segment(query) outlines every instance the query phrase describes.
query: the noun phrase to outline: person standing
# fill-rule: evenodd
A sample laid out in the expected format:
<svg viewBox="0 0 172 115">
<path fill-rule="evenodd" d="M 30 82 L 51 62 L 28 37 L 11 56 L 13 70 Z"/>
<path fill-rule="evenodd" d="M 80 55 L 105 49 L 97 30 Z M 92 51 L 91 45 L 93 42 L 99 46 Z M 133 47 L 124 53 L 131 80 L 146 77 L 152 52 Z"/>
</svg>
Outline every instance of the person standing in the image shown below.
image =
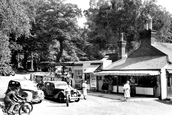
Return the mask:
<svg viewBox="0 0 172 115">
<path fill-rule="evenodd" d="M 124 98 L 126 102 L 130 96 L 130 87 L 128 79 L 127 81 L 124 85 L 123 88 L 124 94 Z"/>
<path fill-rule="evenodd" d="M 111 93 L 112 93 L 113 87 L 112 82 L 113 84 L 113 80 L 110 78 L 108 82 L 108 92 Z"/>
<path fill-rule="evenodd" d="M 131 97 L 134 97 L 135 95 L 135 80 L 132 76 L 130 80 L 131 92 Z"/>
<path fill-rule="evenodd" d="M 83 81 L 82 88 L 83 93 L 83 97 L 86 101 L 87 91 L 87 86 L 86 81 Z"/>
</svg>

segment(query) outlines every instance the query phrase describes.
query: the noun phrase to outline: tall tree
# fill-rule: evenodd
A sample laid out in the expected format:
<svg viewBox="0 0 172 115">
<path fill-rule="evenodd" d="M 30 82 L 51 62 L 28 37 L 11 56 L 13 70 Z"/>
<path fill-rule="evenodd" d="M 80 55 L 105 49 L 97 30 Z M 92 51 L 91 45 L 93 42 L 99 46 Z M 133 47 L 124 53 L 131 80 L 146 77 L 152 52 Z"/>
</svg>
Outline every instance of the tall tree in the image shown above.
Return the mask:
<svg viewBox="0 0 172 115">
<path fill-rule="evenodd" d="M 56 61 L 59 62 L 65 48 L 66 41 L 70 41 L 73 38 L 77 37 L 78 29 L 77 22 L 77 17 L 81 15 L 81 11 L 77 6 L 77 5 L 67 3 L 66 5 L 63 1 L 57 0 L 48 0 L 45 2 L 40 2 L 38 6 L 36 20 L 35 31 L 36 29 L 36 34 L 38 38 L 43 40 L 45 44 L 49 47 L 50 45 L 55 43 L 57 47 L 56 49 L 56 53 L 54 53 L 56 58 Z M 42 46 L 44 46 L 43 44 Z M 47 50 L 49 50 L 48 48 Z"/>
<path fill-rule="evenodd" d="M 169 41 L 170 39 L 171 34 L 170 30 L 171 22 L 171 16 L 163 7 L 156 5 L 156 1 L 155 0 L 142 2 L 142 0 L 99 0 L 97 4 L 96 5 L 94 0 L 92 0 L 90 4 L 91 5 L 89 9 L 85 11 L 85 17 L 86 15 L 88 21 L 87 22 L 89 33 L 89 37 L 88 41 L 93 44 L 94 49 L 97 49 L 97 52 L 103 52 L 98 54 L 102 55 L 105 53 L 117 51 L 117 41 L 119 40 L 121 32 L 122 33 L 124 33 L 124 38 L 127 42 L 127 51 L 131 50 L 134 46 L 132 41 L 139 41 L 139 34 L 138 34 L 143 28 L 145 17 L 145 16 L 149 14 L 152 16 L 153 20 L 153 29 L 157 30 L 158 36 L 159 34 L 158 39 L 161 41 Z"/>
<path fill-rule="evenodd" d="M 8 50 L 5 51 L 9 51 L 8 55 L 12 55 L 10 54 L 10 50 L 15 50 L 16 50 L 17 46 L 16 39 L 21 35 L 29 36 L 30 34 L 31 25 L 30 22 L 34 20 L 34 11 L 33 6 L 36 1 L 34 0 L 1 0 L 0 3 L 0 31 L 4 34 L 1 34 L 1 38 L 3 41 L 6 40 L 6 44 L 8 44 L 8 46 L 5 46 L 3 47 L 6 48 L 8 47 Z M 11 56 L 7 56 L 5 64 L 7 66 L 9 66 Z M 4 39 L 8 37 L 10 39 Z M 7 55 L 5 54 L 0 54 L 3 55 Z M 14 53 L 13 51 L 11 52 Z M 2 37 L 3 36 L 5 37 Z"/>
</svg>

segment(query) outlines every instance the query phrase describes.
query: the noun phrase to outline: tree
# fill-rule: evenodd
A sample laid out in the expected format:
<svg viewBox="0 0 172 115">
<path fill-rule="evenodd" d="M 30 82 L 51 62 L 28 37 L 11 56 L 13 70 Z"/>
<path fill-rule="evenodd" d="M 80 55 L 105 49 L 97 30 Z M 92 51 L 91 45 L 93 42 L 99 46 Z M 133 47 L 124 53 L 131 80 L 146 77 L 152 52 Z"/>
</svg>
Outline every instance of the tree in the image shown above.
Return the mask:
<svg viewBox="0 0 172 115">
<path fill-rule="evenodd" d="M 19 49 L 17 48 L 21 48 L 17 43 L 16 41 L 18 37 L 22 35 L 28 36 L 30 35 L 31 23 L 29 22 L 34 21 L 34 7 L 33 7 L 35 2 L 37 1 L 33 0 L 1 0 L 0 3 L 0 31 L 3 33 L 2 36 L 5 36 L 0 38 L 2 41 L 6 40 L 6 42 L 4 42 L 10 46 L 7 47 L 11 49 L 8 50 L 12 50 L 12 54 L 16 54 L 15 51 Z M 5 58 L 9 58 L 7 62 L 5 62 L 7 66 L 8 65 L 9 67 L 9 61 L 11 57 L 11 56 L 6 56 L 8 57 Z M 7 54 L 0 54 L 5 56 Z M 14 59 L 16 55 L 13 55 L 12 57 L 14 57 Z M 1 46 L 4 47 L 4 50 L 6 46 Z M 5 39 L 5 38 L 9 38 L 10 39 Z M 8 53 L 8 55 L 11 55 L 11 54 Z M 15 49 L 16 48 L 18 49 Z"/>
<path fill-rule="evenodd" d="M 139 33 L 142 29 L 143 31 L 143 26 L 145 22 L 145 16 L 149 14 L 152 16 L 153 20 L 153 29 L 157 30 L 158 36 L 159 37 L 157 37 L 159 41 L 168 41 L 170 40 L 171 32 L 170 33 L 171 27 L 171 15 L 161 6 L 156 5 L 156 1 L 145 1 L 143 4 L 141 0 L 99 0 L 97 4 L 96 4 L 94 0 L 91 0 L 90 5 L 91 5 L 89 9 L 85 11 L 85 15 L 87 18 L 87 24 L 89 32 L 88 37 L 89 35 L 89 37 L 88 41 L 92 44 L 94 48 L 92 49 L 97 49 L 97 52 L 99 52 L 100 57 L 105 53 L 112 53 L 117 51 L 117 41 L 119 41 L 121 32 L 122 33 L 124 33 L 124 38 L 127 42 L 127 51 L 128 51 L 132 50 L 135 45 L 133 45 L 133 41 L 139 42 L 140 41 L 139 37 Z"/>
<path fill-rule="evenodd" d="M 53 53 L 53 56 L 55 53 L 56 61 L 57 62 L 59 62 L 64 50 L 66 45 L 64 44 L 69 44 L 71 40 L 72 39 L 76 37 L 77 37 L 78 31 L 78 26 L 76 25 L 76 21 L 77 17 L 81 15 L 81 11 L 76 5 L 67 3 L 68 4 L 66 4 L 59 0 L 47 0 L 47 2 L 40 2 L 37 8 L 37 12 L 35 29 L 36 35 L 38 39 L 42 39 L 42 41 L 46 41 L 47 42 L 42 42 L 41 45 L 42 46 L 46 45 L 48 47 L 46 51 L 48 51 L 50 45 L 55 44 L 53 45 L 57 47 L 56 48 L 50 47 L 57 50 Z"/>
</svg>

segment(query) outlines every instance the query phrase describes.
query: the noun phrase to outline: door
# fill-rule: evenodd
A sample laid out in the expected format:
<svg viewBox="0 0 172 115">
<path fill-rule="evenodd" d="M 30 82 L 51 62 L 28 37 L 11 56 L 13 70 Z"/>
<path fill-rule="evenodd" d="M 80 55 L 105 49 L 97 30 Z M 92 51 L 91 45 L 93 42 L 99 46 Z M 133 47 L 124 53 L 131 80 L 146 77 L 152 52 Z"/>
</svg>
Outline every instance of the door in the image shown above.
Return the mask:
<svg viewBox="0 0 172 115">
<path fill-rule="evenodd" d="M 172 74 L 169 74 L 168 78 L 167 76 L 167 96 L 168 98 L 172 98 Z"/>
<path fill-rule="evenodd" d="M 46 83 L 46 87 L 45 85 L 46 89 L 45 88 L 47 96 L 53 96 L 54 86 L 54 84 L 52 83 Z"/>
</svg>

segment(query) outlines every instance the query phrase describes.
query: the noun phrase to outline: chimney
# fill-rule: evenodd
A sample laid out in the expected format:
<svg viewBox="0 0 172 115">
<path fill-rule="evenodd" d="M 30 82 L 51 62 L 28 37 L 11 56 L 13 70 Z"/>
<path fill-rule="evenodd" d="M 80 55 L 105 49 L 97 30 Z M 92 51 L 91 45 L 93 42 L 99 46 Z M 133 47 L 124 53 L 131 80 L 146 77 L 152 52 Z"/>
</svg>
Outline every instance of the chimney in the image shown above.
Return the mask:
<svg viewBox="0 0 172 115">
<path fill-rule="evenodd" d="M 150 45 L 154 43 L 155 41 L 156 43 L 156 31 L 152 29 L 152 17 L 148 14 L 146 18 L 144 26 L 144 30 L 140 32 L 140 35 L 142 44 L 145 44 Z"/>
<path fill-rule="evenodd" d="M 126 41 L 124 41 L 123 34 L 123 33 L 121 33 L 120 41 L 118 41 L 118 49 L 119 47 L 118 54 L 118 59 L 121 59 L 127 56 L 124 55 L 126 55 L 125 53 Z"/>
</svg>

